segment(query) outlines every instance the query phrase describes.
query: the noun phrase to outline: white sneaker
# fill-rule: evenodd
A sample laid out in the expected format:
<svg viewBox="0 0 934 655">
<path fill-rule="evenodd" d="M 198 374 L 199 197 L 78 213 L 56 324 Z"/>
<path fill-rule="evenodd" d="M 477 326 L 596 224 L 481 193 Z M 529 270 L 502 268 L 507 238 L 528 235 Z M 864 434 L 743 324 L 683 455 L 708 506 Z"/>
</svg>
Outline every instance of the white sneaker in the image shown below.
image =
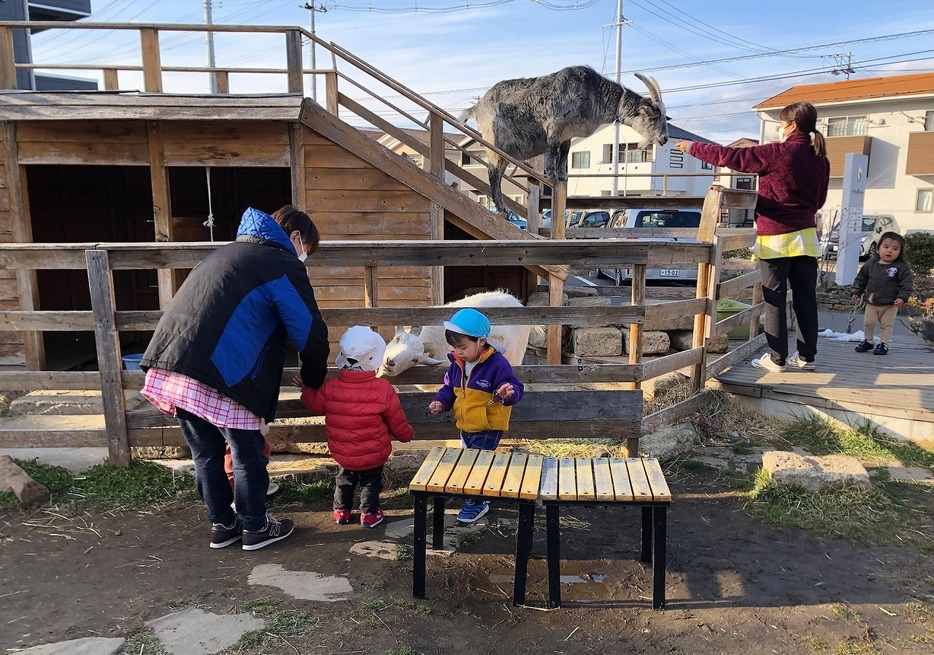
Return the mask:
<svg viewBox="0 0 934 655">
<path fill-rule="evenodd" d="M 267 490 L 266 495 L 271 496 L 277 493 L 280 489 L 279 485 L 274 482 L 270 481 Z"/>
<path fill-rule="evenodd" d="M 786 361 L 786 366 L 807 371 L 815 371 L 815 364 L 813 361 L 809 362 L 803 359 L 796 350 Z"/>
<path fill-rule="evenodd" d="M 770 353 L 766 353 L 759 358 L 751 360 L 751 363 L 753 367 L 772 372 L 784 372 L 785 367 L 774 362 L 771 357 Z"/>
</svg>

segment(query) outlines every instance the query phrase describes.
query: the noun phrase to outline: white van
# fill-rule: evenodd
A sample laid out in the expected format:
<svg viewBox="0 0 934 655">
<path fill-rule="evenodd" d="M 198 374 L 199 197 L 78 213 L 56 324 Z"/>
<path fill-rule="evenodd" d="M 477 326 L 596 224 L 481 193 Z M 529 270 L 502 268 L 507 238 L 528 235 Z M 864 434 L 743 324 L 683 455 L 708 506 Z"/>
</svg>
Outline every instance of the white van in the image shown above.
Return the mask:
<svg viewBox="0 0 934 655">
<path fill-rule="evenodd" d="M 664 209 L 630 208 L 615 211 L 607 226 L 611 228 L 692 228 L 696 229 L 700 226 L 701 209 Z M 691 265 L 684 267 L 646 269 L 646 281 L 682 281 L 696 283 L 697 277 L 697 265 Z M 632 277 L 631 267 L 609 269 L 605 268 L 598 269 L 598 273 L 614 280 L 618 286 L 622 286 L 624 282 Z M 675 241 L 696 242 L 696 238 L 661 238 L 657 241 Z M 638 239 L 634 235 L 629 239 Z"/>
</svg>

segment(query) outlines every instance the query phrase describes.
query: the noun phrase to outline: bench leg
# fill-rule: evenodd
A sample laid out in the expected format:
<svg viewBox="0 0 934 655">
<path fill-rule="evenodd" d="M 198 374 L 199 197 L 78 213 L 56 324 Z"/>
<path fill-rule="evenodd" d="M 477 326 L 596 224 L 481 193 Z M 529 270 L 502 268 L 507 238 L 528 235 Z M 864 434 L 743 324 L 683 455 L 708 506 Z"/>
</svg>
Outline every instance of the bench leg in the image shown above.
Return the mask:
<svg viewBox="0 0 934 655">
<path fill-rule="evenodd" d="M 652 561 L 652 545 L 653 523 L 653 508 L 646 506 L 641 508 L 642 516 L 641 547 L 641 562 L 648 563 Z"/>
<path fill-rule="evenodd" d="M 548 608 L 557 608 L 561 606 L 560 572 L 560 540 L 559 507 L 555 505 L 546 505 L 546 532 L 548 579 L 549 594 L 548 603 Z"/>
<path fill-rule="evenodd" d="M 413 597 L 420 598 L 425 598 L 425 592 L 427 525 L 427 495 L 418 492 L 414 497 L 414 542 L 413 565 Z"/>
<path fill-rule="evenodd" d="M 653 555 L 652 559 L 653 575 L 653 609 L 663 609 L 666 603 L 665 592 L 666 562 L 666 530 L 667 518 L 666 514 L 667 508 L 663 506 L 653 508 Z"/>
<path fill-rule="evenodd" d="M 433 499 L 433 531 L 432 548 L 436 550 L 440 550 L 444 548 L 444 510 L 446 497 L 436 495 Z"/>
<path fill-rule="evenodd" d="M 531 552 L 534 511 L 534 503 L 522 502 L 519 506 L 519 514 L 515 558 L 514 590 L 513 605 L 520 605 L 525 603 L 525 596 L 528 561 Z"/>
</svg>

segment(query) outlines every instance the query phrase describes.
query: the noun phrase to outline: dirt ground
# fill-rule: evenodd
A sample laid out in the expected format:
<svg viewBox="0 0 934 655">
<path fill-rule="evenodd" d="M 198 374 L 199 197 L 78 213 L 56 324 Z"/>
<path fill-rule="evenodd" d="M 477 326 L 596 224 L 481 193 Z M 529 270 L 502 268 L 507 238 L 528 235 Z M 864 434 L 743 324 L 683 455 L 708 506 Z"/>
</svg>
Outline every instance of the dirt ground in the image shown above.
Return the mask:
<svg viewBox="0 0 934 655">
<path fill-rule="evenodd" d="M 33 645 L 87 636 L 124 636 L 150 620 L 188 606 L 220 613 L 240 611 L 258 598 L 277 598 L 280 608 L 307 611 L 306 634 L 272 641 L 250 653 L 474 654 L 497 653 L 838 653 L 931 653 L 934 648 L 934 557 L 910 547 L 865 548 L 799 531 L 772 529 L 749 517 L 727 481 L 708 469 L 668 474 L 675 501 L 669 515 L 667 611 L 651 610 L 651 571 L 638 562 L 640 516 L 637 510 L 621 508 L 578 508 L 562 512 L 562 576 L 579 576 L 580 583 L 563 585 L 564 608 L 545 611 L 544 525 L 536 525 L 534 559 L 530 564 L 527 608 L 510 605 L 514 532 L 504 528 L 517 516 L 514 505 L 495 506 L 488 516 L 502 522 L 500 528 L 480 530 L 476 539 L 461 539 L 461 551 L 451 556 L 428 556 L 427 601 L 411 598 L 411 559 L 381 560 L 347 553 L 353 542 L 386 538 L 383 531 L 333 525 L 329 504 L 272 508 L 276 514 L 292 516 L 299 528 L 291 539 L 251 554 L 236 548 L 209 550 L 205 511 L 199 503 L 179 504 L 147 511 L 116 511 L 67 519 L 45 513 L 0 515 L 0 647 L 5 652 Z M 348 576 L 354 591 L 349 601 L 329 603 L 293 600 L 277 589 L 246 584 L 252 568 L 265 563 L 280 563 L 285 569 Z M 404 494 L 387 501 L 387 523 L 411 517 L 410 498 Z"/>
</svg>

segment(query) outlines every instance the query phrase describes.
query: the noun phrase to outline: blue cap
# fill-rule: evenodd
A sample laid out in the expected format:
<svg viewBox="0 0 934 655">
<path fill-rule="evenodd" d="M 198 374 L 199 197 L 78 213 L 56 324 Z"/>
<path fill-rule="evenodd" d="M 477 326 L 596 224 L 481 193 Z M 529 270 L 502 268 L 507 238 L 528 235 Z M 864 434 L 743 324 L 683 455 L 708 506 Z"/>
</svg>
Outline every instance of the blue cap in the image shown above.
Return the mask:
<svg viewBox="0 0 934 655">
<path fill-rule="evenodd" d="M 491 326 L 487 317 L 477 310 L 470 308 L 466 308 L 455 313 L 449 321 L 444 321 L 444 327 L 453 332 L 473 337 L 481 337 L 485 338 L 489 337 Z"/>
</svg>

